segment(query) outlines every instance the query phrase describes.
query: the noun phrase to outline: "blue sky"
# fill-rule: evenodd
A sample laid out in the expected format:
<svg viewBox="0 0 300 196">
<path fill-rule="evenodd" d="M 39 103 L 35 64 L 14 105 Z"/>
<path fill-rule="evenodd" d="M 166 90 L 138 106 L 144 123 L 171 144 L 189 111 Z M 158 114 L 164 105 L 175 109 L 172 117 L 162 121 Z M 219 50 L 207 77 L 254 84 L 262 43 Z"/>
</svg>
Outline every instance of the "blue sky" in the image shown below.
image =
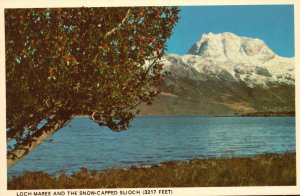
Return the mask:
<svg viewBox="0 0 300 196">
<path fill-rule="evenodd" d="M 181 17 L 175 28 L 171 37 L 167 42 L 168 46 L 167 53 L 185 54 L 191 46 L 194 43 L 200 39 L 202 34 L 210 32 L 214 33 L 231 32 L 241 36 L 256 38 L 262 39 L 274 52 L 282 56 L 290 57 L 294 56 L 294 9 L 293 5 L 250 5 L 248 6 L 192 6 L 181 7 L 180 17 Z"/>
</svg>

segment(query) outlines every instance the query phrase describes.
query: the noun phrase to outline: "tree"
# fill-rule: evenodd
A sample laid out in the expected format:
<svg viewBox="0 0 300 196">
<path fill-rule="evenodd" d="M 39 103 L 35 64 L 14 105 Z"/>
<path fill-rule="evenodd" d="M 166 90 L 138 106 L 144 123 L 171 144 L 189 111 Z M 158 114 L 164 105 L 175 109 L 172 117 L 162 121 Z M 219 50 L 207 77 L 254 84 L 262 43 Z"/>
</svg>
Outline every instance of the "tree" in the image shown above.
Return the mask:
<svg viewBox="0 0 300 196">
<path fill-rule="evenodd" d="M 130 122 L 138 112 L 137 107 L 142 101 L 150 104 L 159 93 L 158 87 L 163 84 L 163 76 L 161 58 L 166 47 L 166 40 L 170 37 L 173 28 L 178 20 L 178 7 L 133 7 L 101 8 L 83 8 L 11 9 L 5 9 L 5 16 L 6 78 L 6 104 L 7 161 L 8 167 L 12 166 L 48 137 L 64 126 L 73 118 L 78 115 L 87 115 L 95 122 L 101 126 L 106 126 L 115 131 L 127 129 Z"/>
</svg>

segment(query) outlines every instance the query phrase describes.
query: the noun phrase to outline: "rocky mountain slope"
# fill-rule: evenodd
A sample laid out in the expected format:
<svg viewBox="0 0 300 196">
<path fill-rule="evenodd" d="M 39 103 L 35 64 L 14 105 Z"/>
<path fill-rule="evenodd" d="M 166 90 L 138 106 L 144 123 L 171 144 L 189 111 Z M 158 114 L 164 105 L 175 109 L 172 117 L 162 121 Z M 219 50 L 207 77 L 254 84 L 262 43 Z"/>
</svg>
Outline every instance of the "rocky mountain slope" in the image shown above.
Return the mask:
<svg viewBox="0 0 300 196">
<path fill-rule="evenodd" d="M 200 40 L 193 45 L 189 50 L 187 54 L 181 56 L 176 54 L 166 54 L 163 60 L 164 66 L 164 70 L 172 73 L 167 77 L 165 86 L 162 87 L 162 93 L 157 99 L 151 107 L 145 106 L 142 107 L 142 114 L 151 115 L 238 115 L 253 112 L 276 111 L 295 111 L 295 71 L 294 58 L 288 58 L 282 57 L 274 53 L 262 40 L 244 37 L 240 37 L 232 33 L 226 33 L 217 34 L 209 33 L 202 36 Z"/>
</svg>

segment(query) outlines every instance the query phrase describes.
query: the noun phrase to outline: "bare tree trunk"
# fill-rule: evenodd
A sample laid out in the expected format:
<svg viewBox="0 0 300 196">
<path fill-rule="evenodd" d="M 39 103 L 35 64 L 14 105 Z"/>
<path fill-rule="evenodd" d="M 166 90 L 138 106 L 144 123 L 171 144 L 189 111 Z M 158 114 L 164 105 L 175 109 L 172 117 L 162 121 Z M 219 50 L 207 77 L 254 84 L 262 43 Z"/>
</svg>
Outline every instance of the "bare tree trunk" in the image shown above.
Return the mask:
<svg viewBox="0 0 300 196">
<path fill-rule="evenodd" d="M 62 116 L 58 117 L 55 117 L 52 119 L 46 124 L 31 136 L 30 139 L 25 140 L 22 144 L 17 145 L 14 150 L 7 155 L 7 168 L 11 167 L 23 158 L 46 139 L 50 136 L 54 134 L 55 132 L 61 128 L 71 120 L 74 116 L 68 116 L 60 117 Z"/>
</svg>

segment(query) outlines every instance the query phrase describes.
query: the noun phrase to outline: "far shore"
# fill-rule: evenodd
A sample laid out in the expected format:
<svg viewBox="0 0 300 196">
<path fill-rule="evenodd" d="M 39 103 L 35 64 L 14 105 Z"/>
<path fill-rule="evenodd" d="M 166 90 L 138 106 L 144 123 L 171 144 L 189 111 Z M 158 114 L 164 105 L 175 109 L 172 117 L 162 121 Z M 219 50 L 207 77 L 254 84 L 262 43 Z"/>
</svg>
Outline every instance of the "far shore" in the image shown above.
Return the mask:
<svg viewBox="0 0 300 196">
<path fill-rule="evenodd" d="M 137 117 L 145 117 L 149 116 L 161 117 L 171 117 L 182 116 L 189 117 L 187 116 L 195 117 L 193 116 L 206 117 L 294 117 L 295 115 L 295 111 L 282 111 L 280 112 L 268 111 L 266 112 L 256 112 L 240 114 L 225 115 L 211 114 L 185 114 L 179 115 L 171 114 L 159 115 L 161 114 L 153 115 L 148 115 L 144 114 L 140 115 L 137 115 Z M 76 117 L 88 117 L 88 115 L 79 115 Z"/>
<path fill-rule="evenodd" d="M 284 111 L 280 112 L 260 112 L 250 113 L 244 114 L 241 116 L 250 117 L 274 117 L 272 116 L 277 117 L 293 116 L 295 116 L 295 111 Z"/>
</svg>

